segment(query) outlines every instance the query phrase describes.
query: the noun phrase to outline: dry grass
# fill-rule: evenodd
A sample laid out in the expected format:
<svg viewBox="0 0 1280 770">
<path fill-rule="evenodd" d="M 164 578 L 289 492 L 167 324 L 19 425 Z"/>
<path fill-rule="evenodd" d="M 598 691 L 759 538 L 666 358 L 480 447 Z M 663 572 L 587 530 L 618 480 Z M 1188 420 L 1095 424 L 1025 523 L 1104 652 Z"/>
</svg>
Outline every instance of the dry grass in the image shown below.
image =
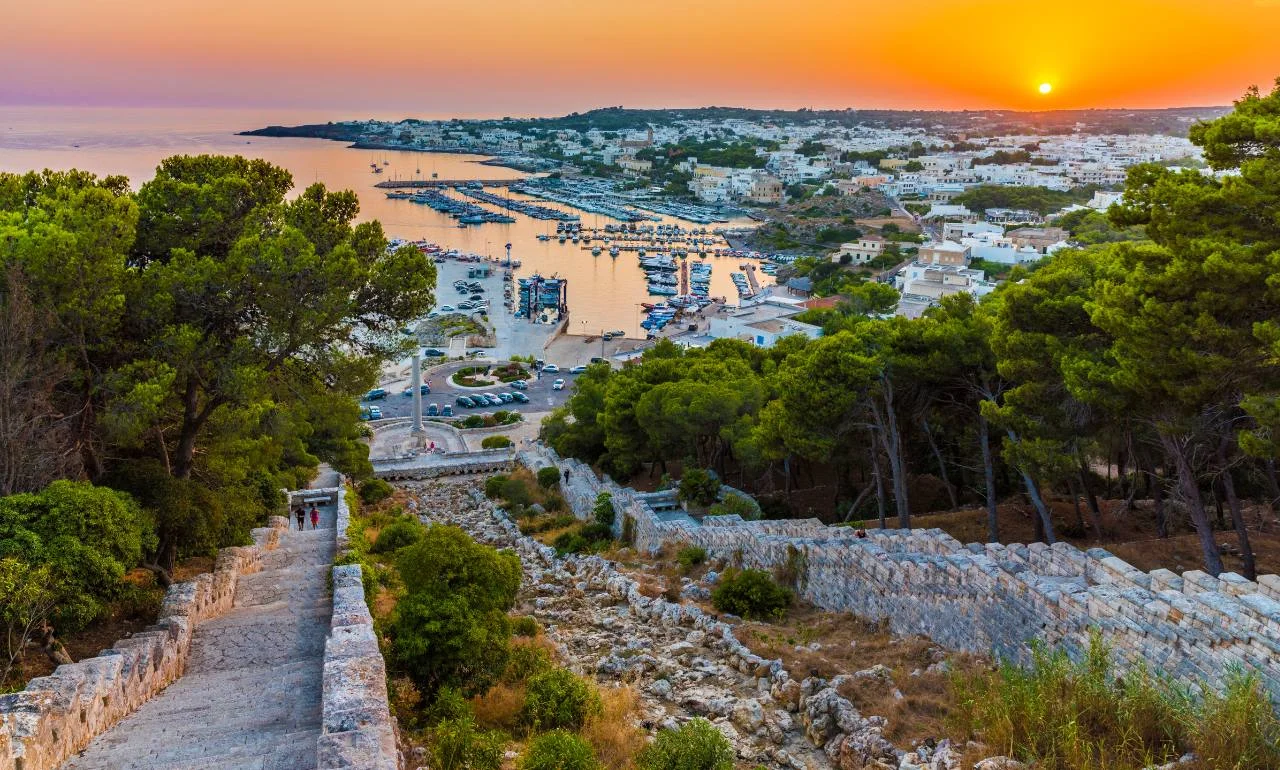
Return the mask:
<svg viewBox="0 0 1280 770">
<path fill-rule="evenodd" d="M 508 684 L 499 682 L 482 695 L 474 697 L 470 701 L 477 725 L 486 730 L 500 730 L 510 733 L 516 733 L 520 727 L 520 714 L 525 702 L 526 688 L 524 683 Z"/>
<path fill-rule="evenodd" d="M 647 743 L 646 734 L 637 724 L 636 716 L 639 712 L 639 698 L 635 690 L 627 685 L 600 688 L 602 711 L 598 716 L 592 717 L 584 727 L 581 734 L 592 746 L 599 761 L 610 770 L 628 770 L 633 767 L 632 758 Z"/>
</svg>

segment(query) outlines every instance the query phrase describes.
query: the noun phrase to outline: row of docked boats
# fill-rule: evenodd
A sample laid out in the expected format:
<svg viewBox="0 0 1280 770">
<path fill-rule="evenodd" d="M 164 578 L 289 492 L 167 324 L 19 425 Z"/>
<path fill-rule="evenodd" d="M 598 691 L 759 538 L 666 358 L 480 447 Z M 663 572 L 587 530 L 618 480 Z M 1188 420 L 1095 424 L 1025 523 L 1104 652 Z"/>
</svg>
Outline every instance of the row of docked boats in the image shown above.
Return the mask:
<svg viewBox="0 0 1280 770">
<path fill-rule="evenodd" d="M 500 196 L 472 187 L 455 188 L 461 193 L 479 201 L 502 207 L 509 211 L 515 211 L 535 219 L 546 220 L 558 220 L 562 222 L 576 222 L 581 218 L 577 215 L 565 212 L 561 210 L 507 197 Z"/>
<path fill-rule="evenodd" d="M 514 218 L 504 214 L 496 213 L 475 204 L 453 198 L 433 189 L 425 189 L 412 193 L 407 196 L 411 202 L 428 206 L 434 210 L 447 214 L 457 220 L 460 227 L 489 223 L 511 224 L 515 222 Z M 387 197 L 404 197 L 404 193 L 390 192 Z"/>
</svg>

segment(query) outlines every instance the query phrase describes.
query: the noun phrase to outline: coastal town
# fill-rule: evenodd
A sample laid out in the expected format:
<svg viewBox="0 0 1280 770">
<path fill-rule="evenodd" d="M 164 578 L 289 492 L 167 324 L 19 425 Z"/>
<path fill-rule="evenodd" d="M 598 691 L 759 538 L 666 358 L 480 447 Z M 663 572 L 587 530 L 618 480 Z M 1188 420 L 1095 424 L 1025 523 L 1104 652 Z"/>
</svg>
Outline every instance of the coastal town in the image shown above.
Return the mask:
<svg viewBox="0 0 1280 770">
<path fill-rule="evenodd" d="M 615 357 L 625 362 L 664 337 L 683 347 L 703 347 L 726 336 L 766 347 L 789 334 L 821 337 L 823 321 L 871 282 L 895 291 L 891 299 L 881 291 L 873 313 L 916 318 L 948 296 L 964 293 L 979 298 L 1059 250 L 1127 236 L 1102 226 L 1131 166 L 1146 163 L 1213 174 L 1185 133 L 1188 123 L 1220 115 L 1222 110 L 1099 111 L 1054 117 L 950 114 L 719 111 L 631 111 L 618 108 L 549 119 L 485 121 L 438 120 L 358 121 L 245 131 L 252 136 L 307 136 L 340 139 L 357 149 L 460 153 L 487 157 L 483 164 L 521 169 L 532 174 L 520 181 L 442 180 L 434 173 L 387 168 L 387 161 L 370 163 L 374 185 L 390 199 L 422 204 L 453 217 L 461 227 L 515 222 L 517 217 L 557 223 L 536 238 L 639 263 L 648 284 L 639 344 L 621 347 Z M 511 273 L 530 244 L 509 244 L 507 257 L 481 256 L 422 240 L 417 244 L 438 259 L 486 260 Z M 734 293 L 719 297 L 708 289 L 723 256 Z M 559 312 L 532 314 L 545 324 L 564 320 Z M 509 291 L 507 311 L 533 318 L 512 305 Z M 581 219 L 590 215 L 598 225 L 584 228 Z"/>
</svg>

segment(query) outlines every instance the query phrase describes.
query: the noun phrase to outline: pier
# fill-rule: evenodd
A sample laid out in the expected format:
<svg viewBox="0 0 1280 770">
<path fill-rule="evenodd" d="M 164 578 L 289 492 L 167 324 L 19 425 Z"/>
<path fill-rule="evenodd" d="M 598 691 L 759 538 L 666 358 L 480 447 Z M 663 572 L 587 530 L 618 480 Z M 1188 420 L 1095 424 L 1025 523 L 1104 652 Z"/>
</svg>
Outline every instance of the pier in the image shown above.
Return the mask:
<svg viewBox="0 0 1280 770">
<path fill-rule="evenodd" d="M 376 183 L 374 187 L 384 189 L 419 188 L 437 188 L 464 187 L 469 184 L 473 185 L 477 182 L 484 187 L 505 187 L 525 181 L 522 177 L 517 179 L 481 180 L 470 179 L 454 180 L 439 179 L 421 180 L 387 180 Z"/>
</svg>

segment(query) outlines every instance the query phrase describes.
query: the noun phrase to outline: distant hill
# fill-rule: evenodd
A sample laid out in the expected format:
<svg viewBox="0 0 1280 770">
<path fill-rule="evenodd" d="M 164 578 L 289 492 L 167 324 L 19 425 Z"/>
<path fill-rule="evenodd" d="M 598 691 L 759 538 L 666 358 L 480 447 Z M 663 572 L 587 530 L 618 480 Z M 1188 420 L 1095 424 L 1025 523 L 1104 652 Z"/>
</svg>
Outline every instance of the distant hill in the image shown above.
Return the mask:
<svg viewBox="0 0 1280 770">
<path fill-rule="evenodd" d="M 734 119 L 763 123 L 804 123 L 827 120 L 843 126 L 865 125 L 884 128 L 923 128 L 935 133 L 971 136 L 1069 133 L 1073 131 L 1096 134 L 1150 133 L 1184 135 L 1195 121 L 1216 118 L 1231 111 L 1229 106 L 1131 110 L 1127 109 L 1071 110 L 1024 112 L 1006 110 L 948 111 L 880 110 L 769 110 L 712 106 L 695 108 L 637 109 L 610 107 L 557 117 L 537 118 L 509 118 L 458 122 L 469 127 L 499 126 L 519 131 L 528 129 L 625 131 L 689 120 L 720 121 Z M 369 132 L 363 126 L 350 123 L 326 123 L 291 127 L 273 126 L 243 133 L 247 135 L 266 136 L 314 137 L 353 141 Z"/>
</svg>

